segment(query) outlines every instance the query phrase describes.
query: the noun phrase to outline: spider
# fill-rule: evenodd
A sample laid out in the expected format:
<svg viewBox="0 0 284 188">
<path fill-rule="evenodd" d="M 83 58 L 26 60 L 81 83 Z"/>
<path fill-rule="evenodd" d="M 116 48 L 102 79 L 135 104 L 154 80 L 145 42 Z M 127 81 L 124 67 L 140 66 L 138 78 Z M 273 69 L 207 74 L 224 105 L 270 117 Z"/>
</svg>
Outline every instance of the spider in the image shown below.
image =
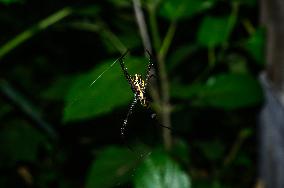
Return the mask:
<svg viewBox="0 0 284 188">
<path fill-rule="evenodd" d="M 149 63 L 147 69 L 145 80 L 143 80 L 142 75 L 138 74 L 134 74 L 134 76 L 130 75 L 127 70 L 123 61 L 123 59 L 128 52 L 128 51 L 123 54 L 119 59 L 119 62 L 125 77 L 131 87 L 132 92 L 134 93 L 134 97 L 133 101 L 130 106 L 129 110 L 123 122 L 123 126 L 121 128 L 121 134 L 122 138 L 124 138 L 124 134 L 128 121 L 129 117 L 132 113 L 134 107 L 137 103 L 139 101 L 142 106 L 146 108 L 149 108 L 150 104 L 148 98 L 147 100 L 146 93 L 147 87 L 149 83 L 150 78 L 155 75 L 151 75 L 150 72 L 154 65 L 152 59 L 150 52 L 146 50 L 149 56 Z M 155 115 L 151 116 L 154 117 Z"/>
</svg>

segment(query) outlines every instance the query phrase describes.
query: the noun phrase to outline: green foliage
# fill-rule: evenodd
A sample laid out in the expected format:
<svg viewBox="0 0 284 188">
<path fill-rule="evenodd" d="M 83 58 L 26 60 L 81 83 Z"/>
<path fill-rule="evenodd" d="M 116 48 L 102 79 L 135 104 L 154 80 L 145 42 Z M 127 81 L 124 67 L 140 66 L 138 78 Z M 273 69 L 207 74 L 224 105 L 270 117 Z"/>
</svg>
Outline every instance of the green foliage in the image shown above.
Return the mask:
<svg viewBox="0 0 284 188">
<path fill-rule="evenodd" d="M 262 94 L 261 89 L 256 79 L 251 76 L 247 74 L 220 74 L 210 78 L 205 84 L 195 84 L 188 86 L 183 87 L 177 85 L 172 91 L 172 95 L 177 98 L 190 99 L 194 96 L 194 100 L 192 103 L 199 106 L 209 106 L 227 109 L 232 109 L 241 108 L 258 104 L 262 101 Z"/>
<path fill-rule="evenodd" d="M 161 16 L 162 16 L 169 20 L 173 21 L 177 21 L 182 19 L 189 18 L 200 12 L 205 10 L 213 6 L 214 4 L 214 0 L 197 0 L 199 1 L 193 0 L 164 0 L 162 3 L 160 11 Z"/>
<path fill-rule="evenodd" d="M 24 121 L 15 121 L 10 124 L 2 127 L 0 134 L 0 149 L 1 153 L 0 158 L 0 166 L 14 165 L 13 164 L 18 161 L 25 161 L 32 162 L 36 161 L 38 156 L 39 148 L 46 140 L 42 134 L 37 130 L 36 130 Z"/>
<path fill-rule="evenodd" d="M 134 172 L 134 170 L 138 164 L 137 157 L 133 152 L 126 148 L 116 147 L 109 147 L 100 152 L 90 167 L 86 182 L 86 188 L 91 188 L 98 187 L 102 188 L 115 187 L 115 186 L 126 182 L 130 180 L 131 176 Z"/>
<path fill-rule="evenodd" d="M 77 14 L 84 16 L 92 16 L 90 17 L 96 16 L 98 15 L 100 11 L 100 7 L 97 5 L 92 5 L 82 8 L 81 8 L 76 11 L 76 15 Z"/>
<path fill-rule="evenodd" d="M 210 47 L 215 47 L 215 46 L 223 44 L 227 41 L 232 29 L 229 17 L 208 17 L 208 16 L 203 19 L 199 28 L 197 39 L 198 43 L 203 46 Z"/>
<path fill-rule="evenodd" d="M 127 81 L 124 77 L 123 73 L 118 62 L 112 67 L 110 71 L 105 72 L 102 77 L 98 76 L 111 66 L 114 60 L 110 60 L 102 63 L 96 68 L 88 73 L 83 74 L 78 76 L 72 85 L 66 97 L 66 103 L 64 111 L 64 118 L 63 118 L 65 122 L 85 119 L 102 115 L 110 112 L 116 108 L 120 107 L 129 103 L 133 96 L 129 85 Z M 139 70 L 145 70 L 147 66 L 145 59 L 135 57 L 131 58 L 126 58 L 126 65 L 130 72 L 139 72 Z M 97 79 L 97 80 L 91 87 L 91 83 Z"/>
<path fill-rule="evenodd" d="M 254 78 L 249 75 L 245 74 L 223 74 L 215 76 L 209 79 L 204 88 L 200 91 L 199 96 L 203 104 L 207 104 L 211 106 L 219 107 L 227 109 L 232 109 L 236 108 L 245 107 L 258 104 L 262 101 L 262 95 L 260 86 Z"/>
<path fill-rule="evenodd" d="M 181 63 L 189 56 L 196 52 L 198 48 L 197 48 L 196 44 L 186 44 L 188 45 L 181 46 L 174 51 L 168 58 L 168 70 L 172 70 L 173 69 Z"/>
<path fill-rule="evenodd" d="M 134 181 L 135 183 L 135 187 L 138 188 L 190 188 L 191 183 L 187 174 L 182 171 L 177 163 L 172 160 L 169 156 L 164 153 L 155 151 L 151 154 L 143 163 L 137 170 Z"/>
<path fill-rule="evenodd" d="M 70 77 L 64 76 L 66 77 L 59 78 L 55 81 L 53 83 L 51 86 L 41 93 L 41 95 L 44 99 L 53 100 L 63 100 L 65 96 L 66 96 L 71 85 L 73 84 L 76 77 Z"/>
<path fill-rule="evenodd" d="M 248 69 L 247 63 L 248 65 L 248 63 L 246 58 L 238 54 L 232 53 L 234 54 L 229 54 L 226 58 L 226 59 L 228 66 L 229 69 L 231 73 L 242 74 L 248 74 L 249 70 Z"/>
<path fill-rule="evenodd" d="M 263 66 L 264 64 L 265 58 L 264 53 L 264 49 L 265 39 L 264 34 L 265 34 L 263 29 L 257 29 L 247 41 L 245 45 L 246 50 L 250 53 L 252 57 L 259 65 Z"/>
</svg>

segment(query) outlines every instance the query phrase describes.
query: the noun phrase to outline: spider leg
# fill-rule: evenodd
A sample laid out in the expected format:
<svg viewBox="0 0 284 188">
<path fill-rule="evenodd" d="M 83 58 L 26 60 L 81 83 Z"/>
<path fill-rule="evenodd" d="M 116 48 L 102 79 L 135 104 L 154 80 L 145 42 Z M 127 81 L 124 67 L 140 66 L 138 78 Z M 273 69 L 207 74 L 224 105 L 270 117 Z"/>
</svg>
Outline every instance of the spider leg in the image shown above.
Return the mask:
<svg viewBox="0 0 284 188">
<path fill-rule="evenodd" d="M 135 94 L 133 102 L 131 104 L 128 112 L 125 119 L 124 118 L 123 124 L 121 128 L 121 137 L 122 139 L 129 149 L 133 151 L 133 150 L 127 143 L 125 139 L 125 129 L 126 129 L 129 117 L 132 113 L 133 109 L 137 102 L 137 98 Z"/>
<path fill-rule="evenodd" d="M 159 122 L 157 118 L 157 114 L 156 113 L 152 113 L 151 116 L 151 118 L 157 121 L 158 123 L 155 125 L 161 126 L 159 127 L 165 128 L 169 130 L 173 131 L 173 129 L 169 127 L 163 125 L 159 123 Z"/>
<path fill-rule="evenodd" d="M 150 52 L 146 49 L 147 54 L 148 52 L 149 57 L 149 61 L 146 74 L 145 85 L 145 89 L 146 87 L 149 82 L 150 78 L 152 78 L 154 76 L 155 78 L 155 74 L 152 73 L 151 75 L 151 71 L 154 65 L 153 60 L 153 58 Z"/>
<path fill-rule="evenodd" d="M 131 82 L 131 77 L 128 72 L 126 67 L 125 66 L 124 62 L 123 61 L 124 58 L 128 52 L 127 50 L 119 59 L 119 62 L 122 69 L 125 77 L 130 84 Z"/>
</svg>

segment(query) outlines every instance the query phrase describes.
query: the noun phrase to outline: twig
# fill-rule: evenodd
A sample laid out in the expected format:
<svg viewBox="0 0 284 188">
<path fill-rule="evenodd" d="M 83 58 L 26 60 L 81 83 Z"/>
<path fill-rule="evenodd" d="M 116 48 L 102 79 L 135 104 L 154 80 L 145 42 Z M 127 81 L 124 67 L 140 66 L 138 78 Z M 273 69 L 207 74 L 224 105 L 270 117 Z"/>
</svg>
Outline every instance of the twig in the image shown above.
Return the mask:
<svg viewBox="0 0 284 188">
<path fill-rule="evenodd" d="M 35 122 L 37 123 L 39 129 L 40 129 L 47 133 L 47 134 L 50 138 L 54 140 L 58 138 L 58 136 L 56 132 L 49 123 L 46 122 L 41 116 L 33 105 L 17 91 L 7 82 L 3 80 L 0 80 L 0 91 L 14 103 L 27 115 Z"/>
<path fill-rule="evenodd" d="M 251 131 L 247 129 L 244 129 L 240 131 L 238 136 L 233 145 L 228 154 L 225 158 L 224 162 L 224 166 L 227 166 L 236 158 L 237 154 L 239 151 L 245 140 L 251 135 Z"/>
<path fill-rule="evenodd" d="M 35 25 L 19 34 L 2 46 L 0 48 L 0 59 L 1 59 L 7 54 L 15 48 L 26 41 L 32 37 L 40 31 L 43 30 L 59 21 L 68 16 L 72 13 L 72 9 L 68 7 L 67 7 L 60 10 L 44 19 L 39 22 Z"/>
<path fill-rule="evenodd" d="M 110 30 L 108 28 L 106 25 L 100 22 L 97 24 L 92 23 L 88 22 L 72 22 L 74 23 L 69 24 L 77 29 L 86 30 L 86 31 L 95 32 L 105 39 L 115 47 L 120 53 L 124 53 L 127 49 L 127 48 L 119 38 Z"/>
</svg>

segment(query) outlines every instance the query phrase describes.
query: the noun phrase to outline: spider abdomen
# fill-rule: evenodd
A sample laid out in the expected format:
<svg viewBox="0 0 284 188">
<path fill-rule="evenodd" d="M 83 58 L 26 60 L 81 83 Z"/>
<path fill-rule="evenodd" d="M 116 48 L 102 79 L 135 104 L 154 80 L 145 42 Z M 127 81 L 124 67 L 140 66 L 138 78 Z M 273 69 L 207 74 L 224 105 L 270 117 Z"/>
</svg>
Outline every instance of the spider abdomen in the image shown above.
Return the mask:
<svg viewBox="0 0 284 188">
<path fill-rule="evenodd" d="M 135 95 L 140 102 L 141 105 L 145 107 L 148 107 L 148 103 L 146 99 L 145 90 L 146 90 L 145 85 L 145 81 L 143 80 L 141 75 L 137 74 L 135 74 L 135 75 L 131 77 L 132 85 L 131 83 L 132 87 L 133 91 L 134 89 Z"/>
</svg>

